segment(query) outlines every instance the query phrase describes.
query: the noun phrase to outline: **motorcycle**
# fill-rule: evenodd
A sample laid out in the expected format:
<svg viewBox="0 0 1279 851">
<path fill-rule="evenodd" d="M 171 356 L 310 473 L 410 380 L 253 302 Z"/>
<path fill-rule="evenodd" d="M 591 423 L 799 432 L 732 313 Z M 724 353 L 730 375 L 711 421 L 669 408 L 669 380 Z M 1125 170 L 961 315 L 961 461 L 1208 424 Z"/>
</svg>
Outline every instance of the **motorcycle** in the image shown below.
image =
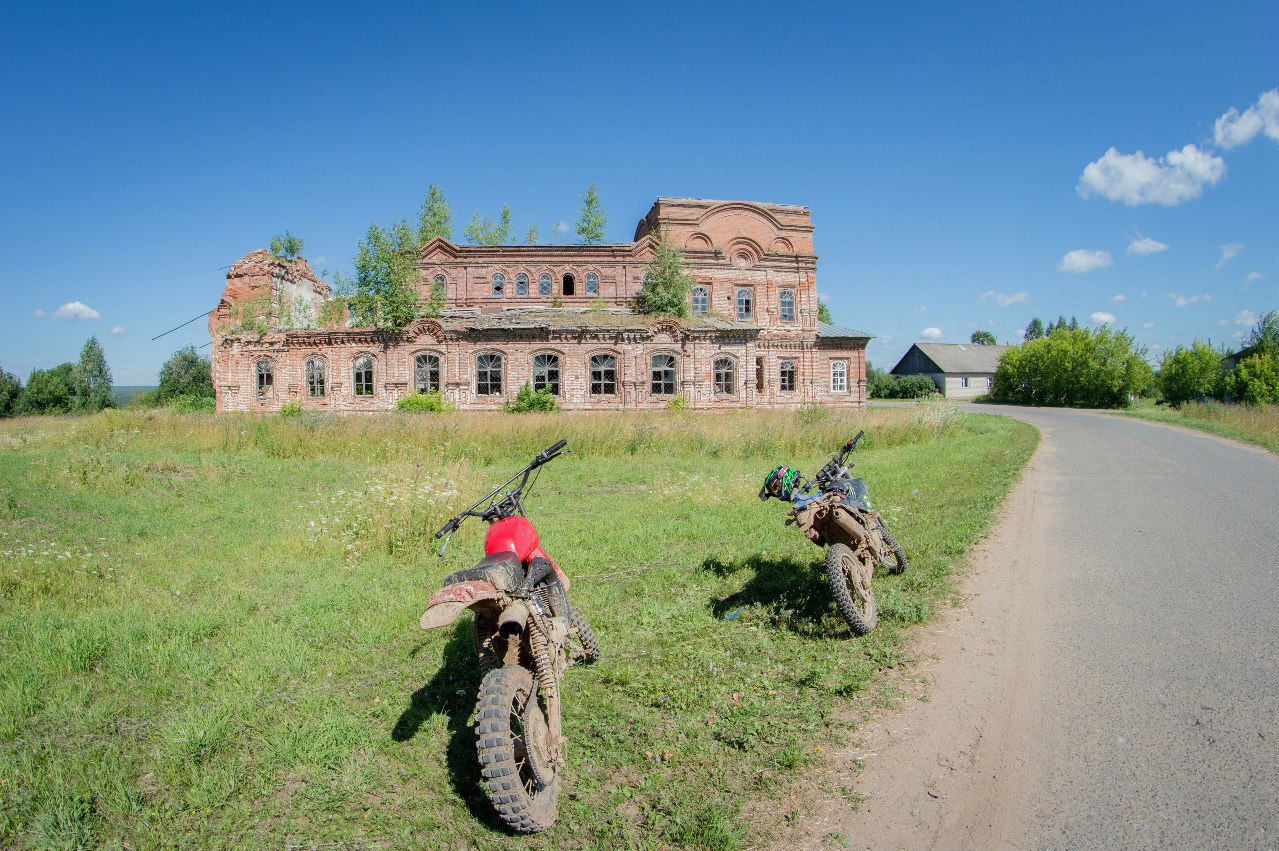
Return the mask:
<svg viewBox="0 0 1279 851">
<path fill-rule="evenodd" d="M 450 520 L 433 535 L 436 540 L 448 535 L 438 553 L 442 556 L 452 536 L 468 516 L 490 523 L 484 541 L 484 557 L 475 567 L 448 575 L 420 619 L 422 629 L 442 628 L 454 622 L 464 610 L 474 609 L 473 638 L 482 673 L 476 710 L 477 751 L 485 790 L 502 821 L 517 833 L 535 833 L 551 827 L 556 821 L 561 772 L 565 763 L 560 686 L 564 671 L 576 662 L 591 663 L 601 656 L 600 646 L 589 624 L 568 601 L 569 579 L 541 547 L 538 533 L 526 515 L 522 497 L 531 489 L 530 475 L 565 451 L 566 441 L 562 440 L 539 454 L 515 475 Z"/>
<path fill-rule="evenodd" d="M 802 476 L 797 469 L 782 465 L 769 472 L 759 493 L 760 499 L 778 498 L 793 504 L 785 524 L 795 525 L 815 544 L 826 547 L 825 570 L 838 610 L 856 636 L 864 635 L 874 629 L 878 618 L 872 583 L 875 566 L 885 566 L 889 573 L 900 574 L 909 566 L 904 550 L 889 531 L 883 518 L 872 502 L 865 479 L 853 477 L 845 460 L 865 434 L 860 430 L 856 437 L 849 441 L 823 466 L 812 480 L 801 484 Z"/>
</svg>

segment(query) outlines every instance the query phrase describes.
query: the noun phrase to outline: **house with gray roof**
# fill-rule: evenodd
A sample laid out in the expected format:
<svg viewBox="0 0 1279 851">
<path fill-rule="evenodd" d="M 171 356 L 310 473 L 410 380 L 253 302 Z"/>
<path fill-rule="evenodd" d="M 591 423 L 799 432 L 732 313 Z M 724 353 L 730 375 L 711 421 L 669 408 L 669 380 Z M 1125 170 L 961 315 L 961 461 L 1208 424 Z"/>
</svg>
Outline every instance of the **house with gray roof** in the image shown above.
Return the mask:
<svg viewBox="0 0 1279 851">
<path fill-rule="evenodd" d="M 924 375 L 933 380 L 941 394 L 947 398 L 970 399 L 990 392 L 995 371 L 1004 352 L 1013 347 L 993 345 L 929 343 L 915 343 L 890 372 L 895 376 Z"/>
</svg>

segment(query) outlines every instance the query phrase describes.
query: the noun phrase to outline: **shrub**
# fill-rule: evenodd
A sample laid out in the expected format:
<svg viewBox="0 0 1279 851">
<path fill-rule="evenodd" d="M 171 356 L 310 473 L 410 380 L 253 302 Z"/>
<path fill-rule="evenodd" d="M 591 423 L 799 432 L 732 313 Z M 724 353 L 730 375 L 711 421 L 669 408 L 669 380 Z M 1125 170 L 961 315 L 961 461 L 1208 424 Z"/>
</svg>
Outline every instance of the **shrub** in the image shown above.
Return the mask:
<svg viewBox="0 0 1279 851">
<path fill-rule="evenodd" d="M 923 375 L 894 376 L 881 370 L 876 369 L 869 372 L 868 389 L 870 398 L 887 399 L 923 399 L 937 394 L 937 387 L 931 379 Z"/>
<path fill-rule="evenodd" d="M 1148 392 L 1153 381 L 1153 372 L 1144 359 L 1146 352 L 1127 332 L 1113 330 L 1108 327 L 1092 330 L 1084 328 L 1072 329 L 1058 327 L 1045 337 L 1027 342 L 1004 353 L 995 374 L 991 396 L 996 401 L 1015 404 L 1111 408 L 1129 406 L 1132 397 Z"/>
<path fill-rule="evenodd" d="M 168 402 L 168 406 L 178 413 L 186 414 L 199 413 L 211 413 L 215 411 L 215 401 L 214 397 L 197 394 L 185 394 L 171 398 Z"/>
<path fill-rule="evenodd" d="M 682 393 L 671 398 L 668 402 L 667 406 L 669 410 L 680 411 L 686 410 L 690 407 L 687 399 Z"/>
<path fill-rule="evenodd" d="M 518 391 L 515 399 L 507 402 L 503 408 L 508 412 L 516 413 L 554 411 L 558 408 L 556 397 L 550 390 L 544 388 L 536 390 L 532 389 L 530 385 L 526 384 Z"/>
<path fill-rule="evenodd" d="M 215 395 L 211 374 L 210 360 L 199 355 L 193 345 L 176 351 L 162 367 L 159 376 L 159 385 L 154 393 L 154 401 L 158 404 L 164 404 L 185 396 L 207 397 L 211 401 Z"/>
<path fill-rule="evenodd" d="M 431 390 L 424 393 L 416 392 L 398 399 L 395 406 L 398 411 L 414 413 L 435 413 L 449 411 L 451 407 L 438 390 Z"/>
<path fill-rule="evenodd" d="M 303 413 L 303 408 L 301 400 L 290 400 L 283 403 L 278 413 L 279 416 L 286 419 L 291 419 L 300 417 Z"/>
<path fill-rule="evenodd" d="M 1165 401 L 1177 407 L 1186 402 L 1201 399 L 1211 394 L 1217 382 L 1221 366 L 1221 355 L 1205 343 L 1196 340 L 1191 347 L 1178 346 L 1172 351 L 1165 353 L 1157 380 L 1158 387 Z"/>
</svg>

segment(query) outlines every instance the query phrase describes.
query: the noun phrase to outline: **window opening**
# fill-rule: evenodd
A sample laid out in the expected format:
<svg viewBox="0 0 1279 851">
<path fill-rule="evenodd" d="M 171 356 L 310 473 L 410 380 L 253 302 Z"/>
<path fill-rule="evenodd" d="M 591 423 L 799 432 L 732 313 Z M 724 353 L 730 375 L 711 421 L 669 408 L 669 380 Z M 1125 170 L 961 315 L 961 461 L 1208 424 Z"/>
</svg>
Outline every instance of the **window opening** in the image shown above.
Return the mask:
<svg viewBox="0 0 1279 851">
<path fill-rule="evenodd" d="M 305 372 L 307 394 L 308 398 L 322 398 L 326 397 L 325 365 L 323 361 L 315 358 L 307 360 Z"/>
<path fill-rule="evenodd" d="M 831 392 L 847 392 L 847 362 L 840 360 L 831 362 Z"/>
<path fill-rule="evenodd" d="M 795 297 L 793 291 L 787 289 L 780 292 L 779 298 L 780 318 L 782 322 L 792 323 L 796 321 Z"/>
<path fill-rule="evenodd" d="M 720 394 L 731 394 L 735 393 L 734 365 L 732 360 L 728 358 L 719 358 L 714 363 L 715 393 Z"/>
<path fill-rule="evenodd" d="M 521 273 L 516 276 L 516 296 L 521 297 L 527 297 L 529 294 L 529 280 L 527 275 Z"/>
<path fill-rule="evenodd" d="M 756 391 L 761 393 L 764 391 L 765 377 L 765 362 L 763 358 L 756 358 Z"/>
<path fill-rule="evenodd" d="M 598 275 L 592 272 L 587 274 L 585 280 L 586 295 L 598 295 L 599 291 L 599 280 Z"/>
<path fill-rule="evenodd" d="M 492 297 L 504 297 L 505 293 L 505 276 L 501 273 L 495 273 L 492 278 Z"/>
<path fill-rule="evenodd" d="M 560 360 L 557 354 L 539 354 L 534 357 L 533 364 L 533 390 L 549 389 L 552 394 L 560 395 Z"/>
<path fill-rule="evenodd" d="M 792 392 L 796 390 L 797 369 L 796 361 L 787 359 L 780 362 L 779 375 L 779 390 L 786 392 Z"/>
<path fill-rule="evenodd" d="M 709 309 L 709 297 L 707 288 L 699 286 L 692 289 L 692 311 L 694 315 L 698 315 L 707 313 Z"/>
<path fill-rule="evenodd" d="M 477 378 L 476 391 L 478 395 L 501 395 L 502 389 L 503 357 L 499 354 L 481 354 L 476 357 L 477 371 Z"/>
<path fill-rule="evenodd" d="M 538 292 L 539 296 L 550 296 L 552 293 L 552 279 L 550 273 L 544 273 L 539 276 L 538 283 Z"/>
<path fill-rule="evenodd" d="M 562 279 L 562 293 L 566 296 L 570 296 L 575 294 L 575 277 L 571 274 L 565 274 Z"/>
<path fill-rule="evenodd" d="M 415 356 L 414 363 L 414 387 L 417 392 L 424 393 L 441 390 L 441 360 L 439 356 L 433 354 L 425 353 Z"/>
<path fill-rule="evenodd" d="M 273 363 L 268 360 L 261 360 L 256 363 L 256 390 L 258 399 L 269 399 L 274 397 L 274 376 Z"/>
<path fill-rule="evenodd" d="M 753 294 L 751 290 L 743 288 L 737 291 L 737 316 L 738 320 L 750 320 L 753 316 Z"/>
<path fill-rule="evenodd" d="M 651 357 L 651 394 L 656 395 L 673 395 L 676 391 L 676 356 L 669 354 L 658 354 Z"/>
<path fill-rule="evenodd" d="M 616 358 L 611 355 L 593 355 L 590 361 L 590 394 L 595 395 L 616 395 Z"/>
<path fill-rule="evenodd" d="M 373 362 L 370 357 L 365 356 L 357 359 L 353 366 L 353 383 L 355 396 L 366 397 L 374 395 L 374 385 Z"/>
</svg>

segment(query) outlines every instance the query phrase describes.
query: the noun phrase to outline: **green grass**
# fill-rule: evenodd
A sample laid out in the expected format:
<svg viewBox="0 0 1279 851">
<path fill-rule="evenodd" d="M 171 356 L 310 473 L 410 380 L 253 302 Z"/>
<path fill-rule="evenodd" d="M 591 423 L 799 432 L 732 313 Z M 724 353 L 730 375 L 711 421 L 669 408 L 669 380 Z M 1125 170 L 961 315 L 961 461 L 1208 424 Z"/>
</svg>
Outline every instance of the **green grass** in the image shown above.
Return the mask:
<svg viewBox="0 0 1279 851">
<path fill-rule="evenodd" d="M 91 417 L 11 421 L 0 426 L 0 847 L 277 848 L 290 842 L 441 848 L 740 848 L 778 834 L 798 813 L 784 791 L 845 734 L 836 717 L 886 670 L 907 662 L 909 626 L 927 619 L 951 592 L 952 569 L 983 531 L 1038 441 L 1034 429 L 1006 418 L 959 414 L 939 404 L 845 416 L 817 410 L 713 415 L 670 412 L 642 416 L 453 414 L 434 417 L 264 418 L 117 411 Z M 444 575 L 478 560 L 483 524 L 463 528 L 442 560 L 421 549 L 427 531 L 562 435 L 574 450 L 548 466 L 526 503 L 548 549 L 574 580 L 571 595 L 601 637 L 605 659 L 568 672 L 564 686 L 569 759 L 559 825 L 543 836 L 516 839 L 501 832 L 480 789 L 470 719 L 478 682 L 467 617 L 448 630 L 421 632 L 416 618 Z M 866 638 L 851 639 L 833 607 L 820 567 L 821 552 L 784 524 L 784 507 L 754 497 L 766 470 L 785 460 L 813 472 L 835 445 L 863 426 L 869 436 L 858 467 L 912 560 L 907 574 L 875 578 L 882 625 Z M 778 800 L 770 807 L 742 807 L 760 798 Z"/>
<path fill-rule="evenodd" d="M 1212 402 L 1183 404 L 1180 408 L 1158 405 L 1150 401 L 1144 401 L 1121 414 L 1138 418 L 1192 428 L 1263 447 L 1279 454 L 1279 406 L 1263 407 Z"/>
</svg>

